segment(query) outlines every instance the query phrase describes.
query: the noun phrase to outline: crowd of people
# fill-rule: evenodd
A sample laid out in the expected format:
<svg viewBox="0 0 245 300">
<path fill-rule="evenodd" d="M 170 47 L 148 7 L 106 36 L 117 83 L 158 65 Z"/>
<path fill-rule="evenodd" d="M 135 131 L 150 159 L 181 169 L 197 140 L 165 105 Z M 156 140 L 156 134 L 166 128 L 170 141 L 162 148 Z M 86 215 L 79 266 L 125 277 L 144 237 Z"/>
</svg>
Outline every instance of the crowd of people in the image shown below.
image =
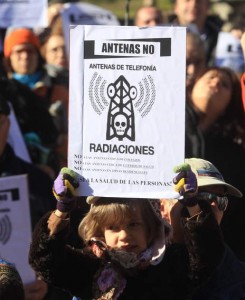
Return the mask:
<svg viewBox="0 0 245 300">
<path fill-rule="evenodd" d="M 245 225 L 245 90 L 245 74 L 231 66 L 217 65 L 215 58 L 218 39 L 229 21 L 229 33 L 238 40 L 245 62 L 245 18 L 235 19 L 224 20 L 212 12 L 210 0 L 173 0 L 172 12 L 164 12 L 152 3 L 140 6 L 134 17 L 134 25 L 139 27 L 158 26 L 183 26 L 187 27 L 186 47 L 185 164 L 176 167 L 176 176 L 173 180 L 173 187 L 182 196 L 178 199 L 144 199 L 93 197 L 77 197 L 76 192 L 79 185 L 78 175 L 67 167 L 69 84 L 69 60 L 61 13 L 64 1 L 50 1 L 48 8 L 48 28 L 8 28 L 1 32 L 3 49 L 1 55 L 0 76 L 0 177 L 27 174 L 28 178 L 30 212 L 33 237 L 30 249 L 29 262 L 36 275 L 36 282 L 24 285 L 15 266 L 0 254 L 0 300 L 61 300 L 118 299 L 129 300 L 133 299 L 202 300 L 245 300 L 245 240 L 243 232 Z M 30 161 L 18 156 L 10 141 L 11 111 L 16 118 Z M 236 9 L 240 16 L 244 4 Z"/>
</svg>

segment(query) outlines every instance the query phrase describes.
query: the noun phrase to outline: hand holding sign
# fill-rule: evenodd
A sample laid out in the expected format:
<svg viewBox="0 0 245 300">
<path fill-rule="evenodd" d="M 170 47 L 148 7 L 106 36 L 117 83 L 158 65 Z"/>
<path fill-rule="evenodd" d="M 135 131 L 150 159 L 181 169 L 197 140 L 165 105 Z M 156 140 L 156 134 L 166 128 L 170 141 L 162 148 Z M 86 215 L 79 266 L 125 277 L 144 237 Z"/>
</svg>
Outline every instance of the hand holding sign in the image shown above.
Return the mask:
<svg viewBox="0 0 245 300">
<path fill-rule="evenodd" d="M 188 207 L 191 207 L 196 205 L 197 204 L 197 200 L 196 195 L 198 190 L 197 181 L 196 175 L 194 174 L 189 165 L 190 164 L 183 164 L 174 168 L 174 172 L 176 173 L 178 172 L 177 176 L 173 178 L 173 182 L 175 185 L 175 190 L 182 196 L 179 200 L 182 204 Z"/>
<path fill-rule="evenodd" d="M 72 210 L 74 203 L 75 195 L 75 191 L 79 186 L 79 175 L 75 172 L 68 168 L 62 168 L 58 176 L 54 182 L 53 191 L 53 193 L 55 197 L 58 202 L 57 205 L 57 209 L 62 212 L 68 212 Z"/>
</svg>

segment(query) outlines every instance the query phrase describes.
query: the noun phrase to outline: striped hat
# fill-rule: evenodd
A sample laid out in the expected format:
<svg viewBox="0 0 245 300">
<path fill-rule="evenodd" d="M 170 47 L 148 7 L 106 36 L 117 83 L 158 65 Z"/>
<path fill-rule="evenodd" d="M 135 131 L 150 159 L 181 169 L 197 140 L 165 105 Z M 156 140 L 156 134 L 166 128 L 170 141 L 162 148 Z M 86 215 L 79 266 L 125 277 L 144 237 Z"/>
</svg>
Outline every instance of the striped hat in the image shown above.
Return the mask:
<svg viewBox="0 0 245 300">
<path fill-rule="evenodd" d="M 0 259 L 0 299 L 13 299 L 24 300 L 24 290 L 22 281 L 20 276 L 17 270 L 14 266 L 14 265 L 7 261 L 1 258 Z"/>
<path fill-rule="evenodd" d="M 230 184 L 226 183 L 222 175 L 218 169 L 210 162 L 209 161 L 197 158 L 187 158 L 189 159 L 185 159 L 185 163 L 189 164 L 192 170 L 196 175 L 197 177 L 198 187 L 213 186 L 225 186 L 227 195 L 230 195 L 238 197 L 242 197 L 242 194 L 237 188 Z"/>
</svg>

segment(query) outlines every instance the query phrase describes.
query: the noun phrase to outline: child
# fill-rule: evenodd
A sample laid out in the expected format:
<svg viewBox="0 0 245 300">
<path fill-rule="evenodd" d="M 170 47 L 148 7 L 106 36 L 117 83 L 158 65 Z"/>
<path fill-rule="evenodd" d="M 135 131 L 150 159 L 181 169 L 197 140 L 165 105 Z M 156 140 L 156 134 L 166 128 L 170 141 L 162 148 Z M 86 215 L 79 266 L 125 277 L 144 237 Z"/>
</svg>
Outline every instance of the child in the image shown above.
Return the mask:
<svg viewBox="0 0 245 300">
<path fill-rule="evenodd" d="M 196 177 L 192 171 L 179 168 L 180 172 L 175 180 L 179 191 L 183 198 L 181 202 L 187 209 L 190 215 L 185 219 L 188 229 L 185 234 L 197 247 L 174 244 L 168 244 L 170 228 L 166 221 L 160 215 L 160 200 L 95 197 L 88 197 L 87 201 L 91 205 L 91 209 L 79 225 L 79 233 L 87 245 L 84 249 L 74 249 L 66 244 L 66 236 L 69 231 L 69 214 L 74 206 L 74 192 L 79 183 L 76 173 L 64 167 L 54 183 L 54 194 L 57 200 L 57 210 L 43 217 L 34 232 L 29 259 L 32 266 L 40 277 L 54 285 L 67 290 L 84 300 L 89 299 L 139 299 L 143 300 L 154 299 L 180 300 L 189 299 L 190 295 L 203 278 L 207 278 L 215 266 L 219 262 L 220 250 L 223 246 L 218 225 L 209 210 L 201 211 L 195 197 L 197 189 Z M 202 249 L 198 249 L 198 242 L 201 237 L 200 227 L 205 228 L 205 233 L 214 238 Z M 196 265 L 190 265 L 188 254 L 199 258 Z M 208 260 L 205 256 L 209 253 Z"/>
</svg>

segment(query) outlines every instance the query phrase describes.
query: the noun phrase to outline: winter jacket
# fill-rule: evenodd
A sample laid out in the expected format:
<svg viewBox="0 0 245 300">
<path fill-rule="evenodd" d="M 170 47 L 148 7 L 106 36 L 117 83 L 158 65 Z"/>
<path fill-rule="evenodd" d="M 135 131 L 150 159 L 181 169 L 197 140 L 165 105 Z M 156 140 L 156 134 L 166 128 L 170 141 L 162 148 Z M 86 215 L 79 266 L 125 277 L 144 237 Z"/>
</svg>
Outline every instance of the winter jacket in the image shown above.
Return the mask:
<svg viewBox="0 0 245 300">
<path fill-rule="evenodd" d="M 211 299 L 220 300 L 245 300 L 245 263 L 240 261 L 231 250 L 227 245 L 226 245 L 224 254 L 220 263 L 213 275 L 211 279 L 202 287 L 197 291 L 192 300 L 213 300 Z"/>
<path fill-rule="evenodd" d="M 152 265 L 140 270 L 136 269 L 128 270 L 120 269 L 121 275 L 126 279 L 126 285 L 118 300 L 158 300 L 162 299 L 171 300 L 182 300 L 189 299 L 194 291 L 203 283 L 207 280 L 220 261 L 220 258 L 224 250 L 223 242 L 219 227 L 212 213 L 209 205 L 204 205 L 203 212 L 191 218 L 186 218 L 183 220 L 187 246 L 178 244 L 174 244 L 168 245 L 164 256 L 161 262 L 156 265 Z M 72 294 L 84 300 L 96 299 L 94 296 L 93 286 L 96 275 L 100 268 L 106 264 L 105 260 L 96 257 L 85 248 L 81 250 L 75 249 L 67 244 L 66 238 L 69 233 L 69 219 L 59 219 L 57 227 L 62 226 L 62 230 L 55 234 L 50 235 L 47 222 L 51 222 L 55 214 L 49 213 L 42 218 L 35 229 L 29 255 L 29 261 L 32 267 L 40 277 L 49 283 L 69 291 Z"/>
</svg>

